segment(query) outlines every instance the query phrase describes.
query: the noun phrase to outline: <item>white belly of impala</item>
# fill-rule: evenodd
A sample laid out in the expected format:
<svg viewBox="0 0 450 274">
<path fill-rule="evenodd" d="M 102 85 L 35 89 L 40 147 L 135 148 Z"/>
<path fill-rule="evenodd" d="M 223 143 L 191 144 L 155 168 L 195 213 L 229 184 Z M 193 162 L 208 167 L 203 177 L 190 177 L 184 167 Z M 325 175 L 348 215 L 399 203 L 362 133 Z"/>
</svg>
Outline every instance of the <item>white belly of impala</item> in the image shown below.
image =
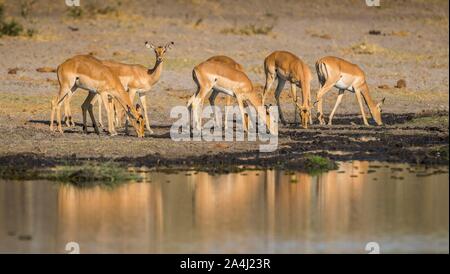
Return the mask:
<svg viewBox="0 0 450 274">
<path fill-rule="evenodd" d="M 234 96 L 234 92 L 231 90 L 218 86 L 219 85 L 214 85 L 213 89 L 214 87 L 214 89 L 226 94 L 230 96 Z"/>
<path fill-rule="evenodd" d="M 339 89 L 343 89 L 346 90 L 351 88 L 351 86 L 347 84 L 341 79 L 339 80 L 335 83 L 335 87 Z"/>
</svg>

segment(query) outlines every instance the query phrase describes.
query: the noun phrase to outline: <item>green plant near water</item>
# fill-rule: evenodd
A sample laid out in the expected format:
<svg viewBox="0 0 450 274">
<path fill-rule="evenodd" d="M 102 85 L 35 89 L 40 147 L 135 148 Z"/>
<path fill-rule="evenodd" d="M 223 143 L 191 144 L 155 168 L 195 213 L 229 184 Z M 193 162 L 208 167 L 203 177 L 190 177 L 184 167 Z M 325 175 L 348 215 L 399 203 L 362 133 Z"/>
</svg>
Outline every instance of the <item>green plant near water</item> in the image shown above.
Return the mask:
<svg viewBox="0 0 450 274">
<path fill-rule="evenodd" d="M 327 158 L 315 155 L 307 155 L 306 154 L 304 163 L 305 169 L 308 173 L 313 174 L 321 173 L 327 171 L 335 169 L 337 169 L 337 163 Z"/>
<path fill-rule="evenodd" d="M 61 166 L 54 168 L 46 175 L 44 175 L 45 179 L 55 181 L 66 182 L 81 186 L 85 186 L 94 182 L 98 182 L 104 185 L 116 185 L 131 180 L 138 179 L 137 175 L 129 172 L 124 168 L 112 163 L 96 164 L 88 163 L 80 166 Z"/>
<path fill-rule="evenodd" d="M 80 165 L 63 165 L 52 168 L 44 169 L 30 169 L 4 166 L 0 168 L 0 178 L 6 179 L 23 180 L 46 180 L 55 181 L 63 183 L 69 183 L 77 186 L 84 187 L 96 185 L 111 186 L 115 186 L 131 180 L 138 180 L 140 175 L 128 172 L 126 168 L 114 163 L 99 163 L 87 162 Z"/>
</svg>

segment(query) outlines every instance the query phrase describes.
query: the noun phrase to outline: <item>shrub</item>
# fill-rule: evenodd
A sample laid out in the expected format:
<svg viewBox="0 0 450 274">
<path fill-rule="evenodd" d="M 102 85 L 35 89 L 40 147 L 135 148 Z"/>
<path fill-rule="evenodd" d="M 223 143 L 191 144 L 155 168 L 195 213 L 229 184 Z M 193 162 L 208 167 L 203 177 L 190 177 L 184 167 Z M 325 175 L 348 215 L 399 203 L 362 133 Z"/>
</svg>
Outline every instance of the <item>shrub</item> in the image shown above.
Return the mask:
<svg viewBox="0 0 450 274">
<path fill-rule="evenodd" d="M 9 36 L 16 36 L 20 35 L 23 30 L 23 28 L 21 24 L 17 22 L 14 19 L 9 22 L 0 22 L 0 36 L 4 35 Z"/>
</svg>

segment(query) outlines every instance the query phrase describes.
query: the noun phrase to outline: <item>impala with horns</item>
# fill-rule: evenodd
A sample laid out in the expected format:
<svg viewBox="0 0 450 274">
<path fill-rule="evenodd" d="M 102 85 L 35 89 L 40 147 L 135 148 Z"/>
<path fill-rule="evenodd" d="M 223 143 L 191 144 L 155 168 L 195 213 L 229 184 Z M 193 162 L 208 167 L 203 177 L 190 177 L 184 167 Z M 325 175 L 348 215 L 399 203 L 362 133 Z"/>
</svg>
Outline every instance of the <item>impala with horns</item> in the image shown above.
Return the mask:
<svg viewBox="0 0 450 274">
<path fill-rule="evenodd" d="M 82 106 L 83 116 L 84 132 L 87 133 L 86 111 L 88 111 L 96 133 L 100 134 L 93 112 L 92 100 L 98 95 L 104 100 L 108 118 L 108 130 L 110 135 L 116 135 L 112 114 L 109 106 L 105 103 L 109 101 L 108 95 L 116 100 L 125 111 L 137 133 L 138 137 L 144 137 L 145 123 L 143 118 L 139 111 L 139 106 L 134 107 L 128 94 L 123 87 L 119 79 L 108 67 L 104 66 L 101 62 L 92 56 L 78 55 L 67 60 L 57 67 L 57 74 L 60 87 L 57 95 L 52 101 L 52 107 L 50 123 L 50 129 L 53 130 L 53 124 L 55 112 L 56 112 L 59 132 L 63 133 L 61 122 L 61 105 L 68 97 L 69 99 L 78 87 L 90 91 Z"/>
<path fill-rule="evenodd" d="M 311 109 L 310 88 L 310 83 L 312 78 L 310 69 L 302 60 L 292 53 L 285 51 L 275 51 L 266 57 L 264 61 L 264 67 L 266 78 L 263 94 L 264 100 L 267 93 L 270 89 L 274 81 L 277 79 L 278 83 L 275 92 L 275 97 L 279 112 L 280 119 L 283 124 L 286 124 L 280 105 L 280 95 L 285 85 L 286 81 L 291 83 L 291 95 L 294 102 L 295 114 L 295 119 L 297 119 L 297 107 L 300 111 L 301 121 L 303 128 L 308 128 L 308 123 L 312 123 L 312 119 L 310 113 Z M 297 102 L 297 95 L 296 88 L 297 86 L 301 88 L 302 94 L 302 103 L 300 106 Z"/>
<path fill-rule="evenodd" d="M 245 117 L 244 102 L 248 102 L 256 109 L 260 122 L 263 122 L 269 129 L 270 133 L 274 134 L 275 130 L 273 126 L 270 125 L 270 118 L 263 103 L 261 94 L 257 93 L 247 75 L 243 72 L 221 62 L 213 61 L 205 61 L 196 66 L 193 70 L 193 78 L 198 88 L 192 99 L 192 109 L 194 124 L 197 130 L 201 130 L 201 116 L 199 116 L 205 97 L 209 94 L 211 90 L 217 90 L 229 96 L 236 98 L 241 115 L 244 129 L 247 131 L 248 127 Z"/>
<path fill-rule="evenodd" d="M 341 102 L 345 91 L 350 91 L 356 94 L 357 99 L 363 119 L 364 125 L 369 125 L 365 113 L 362 98 L 363 98 L 370 111 L 372 117 L 377 125 L 382 125 L 381 108 L 385 100 L 384 97 L 379 103 L 375 103 L 370 95 L 368 86 L 366 80 L 365 74 L 362 69 L 358 66 L 340 58 L 331 56 L 320 58 L 316 63 L 316 69 L 321 87 L 317 94 L 317 99 L 315 103 L 317 103 L 318 118 L 321 125 L 325 125 L 325 121 L 323 117 L 322 102 L 323 97 L 331 88 L 336 87 L 339 91 L 336 103 L 329 117 L 328 125 L 332 125 L 332 120 L 337 108 Z"/>
</svg>

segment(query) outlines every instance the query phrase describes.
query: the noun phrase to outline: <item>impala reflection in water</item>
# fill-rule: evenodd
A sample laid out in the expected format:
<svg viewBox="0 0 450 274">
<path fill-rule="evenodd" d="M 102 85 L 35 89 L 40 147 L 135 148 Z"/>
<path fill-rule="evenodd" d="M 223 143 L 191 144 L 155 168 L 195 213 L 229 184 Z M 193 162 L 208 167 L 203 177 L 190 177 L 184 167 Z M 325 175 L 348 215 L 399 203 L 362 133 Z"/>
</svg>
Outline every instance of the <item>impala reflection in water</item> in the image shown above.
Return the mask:
<svg viewBox="0 0 450 274">
<path fill-rule="evenodd" d="M 102 187 L 82 188 L 42 181 L 0 181 L 0 252 L 49 252 L 66 253 L 66 244 L 70 242 L 78 243 L 81 253 L 126 252 L 141 253 L 225 253 L 331 253 L 340 252 L 366 253 L 366 243 L 373 242 L 379 244 L 381 253 L 402 252 L 448 252 L 449 207 L 448 168 L 428 169 L 399 165 L 386 165 L 382 163 L 354 162 L 341 164 L 339 170 L 312 176 L 302 173 L 290 173 L 278 170 L 248 171 L 242 173 L 211 176 L 205 173 L 183 172 L 176 174 L 148 173 L 147 183 L 127 183 L 112 189 Z"/>
</svg>

